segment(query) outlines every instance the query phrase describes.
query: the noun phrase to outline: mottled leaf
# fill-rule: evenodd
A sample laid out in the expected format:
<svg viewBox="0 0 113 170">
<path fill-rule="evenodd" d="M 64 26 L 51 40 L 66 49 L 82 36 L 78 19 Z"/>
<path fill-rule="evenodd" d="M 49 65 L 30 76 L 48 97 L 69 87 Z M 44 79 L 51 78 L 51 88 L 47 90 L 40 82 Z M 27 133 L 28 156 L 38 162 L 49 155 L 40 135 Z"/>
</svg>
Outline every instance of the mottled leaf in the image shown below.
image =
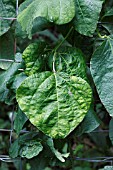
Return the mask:
<svg viewBox="0 0 113 170">
<path fill-rule="evenodd" d="M 77 31 L 81 34 L 88 36 L 92 36 L 96 29 L 98 20 L 99 18 L 100 13 L 102 6 L 103 0 L 75 0 L 75 6 L 76 14 L 74 20 L 74 24 L 76 32 Z"/>
<path fill-rule="evenodd" d="M 20 152 L 21 153 L 19 153 L 21 157 L 26 157 L 24 158 L 30 159 L 38 155 L 43 149 L 43 147 L 41 143 L 37 141 L 33 140 L 35 141 L 31 140 L 27 142 L 26 142 L 24 146 L 21 147 Z"/>
<path fill-rule="evenodd" d="M 37 43 L 33 43 L 28 46 L 24 51 L 22 57 L 24 59 L 26 67 L 25 73 L 27 74 L 25 75 L 31 75 L 35 73 L 39 72 L 43 70 L 44 64 L 45 63 L 44 60 L 44 54 L 43 56 L 44 50 L 46 46 L 44 42 L 39 42 Z"/>
<path fill-rule="evenodd" d="M 108 111 L 111 116 L 113 116 L 113 39 L 109 38 L 103 42 L 102 45 L 97 48 L 92 57 L 91 62 L 91 73 L 95 84 L 100 98 L 107 111 Z"/>
<path fill-rule="evenodd" d="M 86 81 L 81 78 L 73 76 L 71 77 L 67 74 L 63 72 L 57 73 L 45 72 L 41 72 L 43 73 L 36 74 L 29 77 L 23 82 L 17 90 L 16 98 L 22 111 L 27 115 L 32 124 L 36 126 L 40 130 L 46 134 L 54 138 L 64 138 L 72 131 L 76 128 L 83 119 L 89 109 L 91 101 L 91 97 L 92 95 L 90 87 Z"/>
<path fill-rule="evenodd" d="M 33 21 L 38 17 L 43 17 L 49 21 L 49 22 L 53 22 L 57 24 L 64 24 L 70 22 L 73 18 L 75 14 L 75 5 L 74 0 L 69 0 L 71 1 L 65 0 L 56 0 L 58 1 L 52 0 L 35 0 L 31 2 L 30 0 L 26 1 L 19 7 L 22 8 L 22 5 L 24 10 L 21 12 L 20 13 L 18 17 L 18 23 L 19 21 L 21 25 L 23 30 L 27 31 L 28 35 L 29 33 L 29 38 L 31 38 L 31 32 L 33 25 Z M 25 3 L 27 7 L 27 8 L 24 9 Z"/>
<path fill-rule="evenodd" d="M 59 50 L 61 51 L 56 52 L 55 61 L 55 70 L 58 72 L 62 71 L 68 73 L 70 75 L 75 75 L 84 79 L 87 79 L 86 72 L 86 64 L 85 62 L 83 53 L 79 49 L 70 47 L 66 47 L 61 49 Z M 49 66 L 50 67 L 52 71 L 53 69 L 54 54 L 52 53 L 49 54 L 49 58 L 48 62 Z"/>
</svg>

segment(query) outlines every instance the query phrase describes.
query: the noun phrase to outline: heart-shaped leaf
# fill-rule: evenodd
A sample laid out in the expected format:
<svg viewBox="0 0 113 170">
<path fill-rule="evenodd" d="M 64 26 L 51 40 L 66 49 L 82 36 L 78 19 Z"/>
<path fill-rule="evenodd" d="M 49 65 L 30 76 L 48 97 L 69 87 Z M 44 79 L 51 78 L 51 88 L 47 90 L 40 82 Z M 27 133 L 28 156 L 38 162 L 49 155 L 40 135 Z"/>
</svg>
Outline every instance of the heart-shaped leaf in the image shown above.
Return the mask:
<svg viewBox="0 0 113 170">
<path fill-rule="evenodd" d="M 72 131 L 76 128 L 83 119 L 89 109 L 90 106 L 92 93 L 89 85 L 86 81 L 79 77 L 73 76 L 70 77 L 69 75 L 63 72 L 57 73 L 47 72 L 43 72 L 41 73 L 32 75 L 26 79 L 25 80 L 20 86 L 17 90 L 16 98 L 22 111 L 27 115 L 32 124 L 36 126 L 40 130 L 46 134 L 54 138 L 64 138 Z"/>
</svg>

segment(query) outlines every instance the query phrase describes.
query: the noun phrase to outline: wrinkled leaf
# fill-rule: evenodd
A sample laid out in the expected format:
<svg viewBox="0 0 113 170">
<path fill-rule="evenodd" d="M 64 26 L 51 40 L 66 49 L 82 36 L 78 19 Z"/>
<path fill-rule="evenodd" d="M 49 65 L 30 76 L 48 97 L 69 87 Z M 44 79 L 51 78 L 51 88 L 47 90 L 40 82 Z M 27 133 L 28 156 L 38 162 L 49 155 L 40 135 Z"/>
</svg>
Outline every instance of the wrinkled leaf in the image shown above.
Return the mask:
<svg viewBox="0 0 113 170">
<path fill-rule="evenodd" d="M 54 148 L 54 144 L 52 139 L 50 137 L 47 141 L 47 143 L 51 150 L 55 155 L 61 162 L 65 162 L 65 159 L 63 158 L 67 158 L 69 155 L 69 153 L 65 154 L 61 154 L 59 151 Z"/>
<path fill-rule="evenodd" d="M 15 9 L 12 2 L 8 0 L 1 0 L 0 3 L 0 18 L 5 17 L 6 18 L 15 17 L 15 12 L 16 14 Z M 0 19 L 0 36 L 7 32 L 9 30 L 11 22 L 13 21 L 11 20 Z"/>
<path fill-rule="evenodd" d="M 43 147 L 41 143 L 36 141 L 31 140 L 31 141 L 25 143 L 25 145 L 21 147 L 20 153 L 19 153 L 21 157 L 26 157 L 24 158 L 30 159 L 38 155 L 43 149 Z"/>
<path fill-rule="evenodd" d="M 74 24 L 76 32 L 77 31 L 81 34 L 88 36 L 92 36 L 96 29 L 98 20 L 99 19 L 99 15 L 102 7 L 103 0 L 75 0 L 75 6 L 76 14 L 74 20 Z"/>
<path fill-rule="evenodd" d="M 32 144 L 32 140 L 33 142 L 35 137 L 36 137 L 37 133 L 33 132 L 28 132 L 30 133 L 27 133 L 23 135 L 19 136 L 19 138 L 18 138 L 13 142 L 15 143 L 12 143 L 9 149 L 9 154 L 11 158 L 15 158 L 19 156 L 21 148 L 24 146 L 24 147 L 28 145 L 29 145 L 29 140 Z"/>
<path fill-rule="evenodd" d="M 29 75 L 28 76 L 41 71 L 43 70 L 45 62 L 44 61 L 44 55 L 43 55 L 45 47 L 45 43 L 43 42 L 39 42 L 37 43 L 33 43 L 28 46 L 24 51 L 22 57 L 24 59 L 26 67 L 25 73 L 27 74 L 25 75 Z"/>
<path fill-rule="evenodd" d="M 75 75 L 84 79 L 88 79 L 86 77 L 86 64 L 84 59 L 84 55 L 83 54 L 79 49 L 70 47 L 64 47 L 66 48 L 62 48 L 58 53 L 56 53 L 55 59 L 56 57 L 55 62 L 55 70 L 59 72 L 62 71 L 68 73 L 70 75 Z M 54 54 L 51 53 L 49 57 L 49 62 L 48 60 L 49 68 L 50 66 L 51 70 L 53 70 L 53 66 Z"/>
<path fill-rule="evenodd" d="M 113 39 L 109 38 L 103 42 L 101 46 L 97 48 L 97 49 L 94 53 L 91 60 L 91 73 L 95 84 L 100 98 L 107 111 L 108 111 L 111 116 L 113 116 Z"/>
<path fill-rule="evenodd" d="M 29 38 L 31 38 L 31 32 L 33 25 L 33 21 L 38 17 L 43 17 L 49 21 L 49 22 L 53 22 L 57 24 L 64 24 L 70 22 L 73 18 L 75 14 L 75 5 L 74 0 L 69 0 L 71 1 L 65 0 L 56 0 L 58 1 L 52 0 L 46 0 L 46 3 L 45 0 L 35 0 L 31 2 L 30 0 L 26 1 L 20 6 L 21 10 L 23 7 L 23 11 L 18 15 L 18 23 L 19 21 L 21 25 L 23 30 L 28 32 L 27 33 L 29 34 Z M 24 8 L 26 4 L 27 8 L 24 9 Z"/>
<path fill-rule="evenodd" d="M 72 131 L 76 128 L 83 119 L 89 109 L 91 101 L 91 91 L 90 87 L 86 81 L 81 78 L 73 76 L 71 77 L 67 74 L 63 72 L 59 73 L 44 72 L 37 74 L 36 74 L 29 77 L 23 82 L 17 90 L 16 98 L 22 111 L 25 113 L 33 125 L 35 125 L 40 130 L 46 134 L 54 138 L 64 138 Z"/>
</svg>

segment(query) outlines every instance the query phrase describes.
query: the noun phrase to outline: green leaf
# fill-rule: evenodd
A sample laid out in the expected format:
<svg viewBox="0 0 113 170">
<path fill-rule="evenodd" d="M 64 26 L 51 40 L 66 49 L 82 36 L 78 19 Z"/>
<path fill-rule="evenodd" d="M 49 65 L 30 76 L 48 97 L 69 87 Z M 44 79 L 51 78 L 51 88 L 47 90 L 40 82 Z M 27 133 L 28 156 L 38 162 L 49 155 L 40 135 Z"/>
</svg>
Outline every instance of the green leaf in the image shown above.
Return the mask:
<svg viewBox="0 0 113 170">
<path fill-rule="evenodd" d="M 19 63 L 13 63 L 8 69 L 7 71 L 3 72 L 0 76 L 0 81 L 1 79 L 0 84 L 0 101 L 5 101 L 5 100 L 7 97 L 9 90 L 7 88 L 7 84 L 8 82 L 12 77 L 18 70 L 20 67 L 21 69 L 21 64 Z"/>
<path fill-rule="evenodd" d="M 95 84 L 100 98 L 103 104 L 110 115 L 113 116 L 113 39 L 109 38 L 103 42 L 101 46 L 97 48 L 92 57 L 91 62 L 91 73 Z"/>
<path fill-rule="evenodd" d="M 51 150 L 55 155 L 61 162 L 65 162 L 64 156 L 66 159 L 69 155 L 69 153 L 65 154 L 61 154 L 59 151 L 54 148 L 54 144 L 52 139 L 50 137 L 47 141 L 47 143 Z"/>
<path fill-rule="evenodd" d="M 79 49 L 70 47 L 66 47 L 61 49 L 60 48 L 60 52 L 59 50 L 57 54 L 56 52 L 55 61 L 55 70 L 58 72 L 62 71 L 68 73 L 70 75 L 74 75 L 82 78 L 87 80 L 86 71 L 86 64 L 85 62 L 83 53 Z M 50 67 L 52 71 L 53 70 L 53 66 L 54 54 L 52 53 L 49 54 L 49 58 L 48 62 L 49 66 Z"/>
<path fill-rule="evenodd" d="M 20 85 L 27 77 L 23 71 L 22 73 L 14 75 L 8 82 L 7 84 L 7 88 L 11 90 L 15 93 L 17 88 L 20 86 Z"/>
<path fill-rule="evenodd" d="M 78 135 L 78 136 L 83 134 L 84 133 L 89 133 L 93 131 L 95 129 L 100 125 L 100 122 L 96 114 L 92 108 L 90 108 L 90 109 L 85 117 L 83 121 L 78 127 L 76 130 L 76 135 Z"/>
<path fill-rule="evenodd" d="M 92 36 L 96 29 L 98 20 L 99 19 L 99 15 L 102 7 L 103 0 L 75 0 L 75 6 L 76 14 L 74 20 L 74 24 L 75 30 L 79 32 L 81 34 L 88 36 Z"/>
<path fill-rule="evenodd" d="M 24 146 L 21 147 L 20 153 L 19 153 L 21 157 L 26 157 L 24 158 L 30 159 L 38 155 L 43 149 L 43 147 L 41 143 L 37 141 L 33 140 L 35 141 L 32 140 L 27 142 L 26 142 Z"/>
<path fill-rule="evenodd" d="M 12 2 L 8 0 L 1 0 L 0 3 L 0 18 L 6 17 L 5 18 L 15 17 L 16 12 Z M 7 32 L 9 30 L 11 22 L 13 21 L 10 20 L 0 19 L 0 36 Z"/>
<path fill-rule="evenodd" d="M 112 145 L 113 143 L 113 117 L 110 121 L 109 128 L 109 137 L 111 141 Z"/>
<path fill-rule="evenodd" d="M 18 157 L 20 147 L 18 139 L 16 140 L 15 141 L 10 147 L 9 150 L 9 154 L 11 158 L 15 158 Z"/>
<path fill-rule="evenodd" d="M 46 134 L 54 138 L 64 138 L 72 131 L 76 128 L 83 119 L 89 109 L 90 106 L 92 93 L 89 85 L 86 81 L 81 78 L 73 76 L 71 77 L 67 74 L 63 72 L 59 73 L 44 72 L 37 74 L 36 74 L 29 77 L 23 82 L 17 90 L 16 98 L 22 111 L 27 115 L 33 125 L 35 125 L 40 130 Z"/>
<path fill-rule="evenodd" d="M 23 58 L 25 62 L 26 68 L 25 72 L 28 76 L 41 71 L 43 70 L 45 62 L 44 59 L 44 54 L 43 56 L 44 50 L 46 46 L 44 42 L 36 42 L 38 43 L 33 43 L 28 46 L 24 51 L 22 57 Z"/>
<path fill-rule="evenodd" d="M 19 151 L 21 150 L 22 152 L 21 148 L 24 148 L 26 145 L 28 148 L 29 144 L 29 141 L 32 141 L 30 142 L 34 141 L 35 136 L 36 138 L 37 133 L 33 132 L 28 132 L 30 133 L 27 133 L 23 135 L 19 136 L 20 137 L 13 142 L 15 143 L 12 143 L 9 149 L 9 154 L 11 158 L 15 158 L 19 156 L 19 154 L 23 153 Z"/>
<path fill-rule="evenodd" d="M 19 109 L 18 110 L 18 111 L 14 121 L 14 130 L 15 130 L 18 135 L 22 129 L 24 125 L 28 119 L 24 113 Z"/>
<path fill-rule="evenodd" d="M 102 18 L 106 17 L 113 16 L 113 8 L 112 8 L 107 11 L 106 12 Z"/>
<path fill-rule="evenodd" d="M 53 22 L 57 24 L 63 24 L 67 23 L 71 21 L 75 15 L 75 5 L 74 0 L 69 0 L 71 1 L 65 0 L 56 0 L 58 1 L 52 0 L 46 0 L 46 3 L 45 0 L 36 0 L 32 1 L 28 0 L 27 3 L 26 1 L 19 7 L 21 8 L 25 9 L 18 15 L 18 23 L 19 21 L 21 25 L 23 30 L 28 32 L 27 33 L 29 34 L 29 38 L 31 38 L 31 32 L 33 25 L 33 21 L 38 17 L 43 17 L 49 21 L 49 22 Z M 24 8 L 25 4 L 27 4 L 27 8 Z"/>
<path fill-rule="evenodd" d="M 8 32 L 0 37 L 0 42 L 3 42 L 1 43 L 0 44 L 0 59 L 3 59 L 8 60 L 10 61 L 0 61 L 0 68 L 5 70 L 9 69 L 8 68 L 12 63 L 10 60 L 14 60 L 14 37 L 12 32 L 11 31 L 9 32 L 8 30 Z"/>
</svg>

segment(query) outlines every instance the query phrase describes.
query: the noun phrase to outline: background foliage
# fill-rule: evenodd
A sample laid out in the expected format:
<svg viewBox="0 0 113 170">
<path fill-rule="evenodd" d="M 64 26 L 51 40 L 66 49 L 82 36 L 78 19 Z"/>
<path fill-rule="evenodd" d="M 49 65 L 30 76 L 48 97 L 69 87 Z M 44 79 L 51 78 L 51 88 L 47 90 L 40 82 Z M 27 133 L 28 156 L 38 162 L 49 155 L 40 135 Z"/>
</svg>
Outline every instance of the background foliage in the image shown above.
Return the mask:
<svg viewBox="0 0 113 170">
<path fill-rule="evenodd" d="M 110 163 L 93 161 L 94 163 L 78 160 L 76 158 L 112 157 L 113 153 L 113 134 L 112 130 L 113 126 L 113 106 L 113 85 L 112 81 L 113 75 L 113 41 L 112 37 L 113 31 L 113 4 L 112 0 L 88 0 L 61 0 L 53 1 L 35 0 L 33 1 L 29 0 L 19 0 L 19 13 L 15 10 L 16 1 L 0 0 L 0 129 L 13 129 L 13 133 L 9 142 L 9 132 L 0 132 L 0 155 L 10 155 L 14 163 L 0 163 L 0 170 L 20 169 L 20 157 L 22 161 L 23 170 L 58 170 L 62 169 L 71 170 L 96 170 L 113 168 Z M 14 19 L 18 13 L 17 21 Z M 11 21 L 6 18 L 13 18 Z M 102 132 L 107 129 L 106 133 Z"/>
</svg>

